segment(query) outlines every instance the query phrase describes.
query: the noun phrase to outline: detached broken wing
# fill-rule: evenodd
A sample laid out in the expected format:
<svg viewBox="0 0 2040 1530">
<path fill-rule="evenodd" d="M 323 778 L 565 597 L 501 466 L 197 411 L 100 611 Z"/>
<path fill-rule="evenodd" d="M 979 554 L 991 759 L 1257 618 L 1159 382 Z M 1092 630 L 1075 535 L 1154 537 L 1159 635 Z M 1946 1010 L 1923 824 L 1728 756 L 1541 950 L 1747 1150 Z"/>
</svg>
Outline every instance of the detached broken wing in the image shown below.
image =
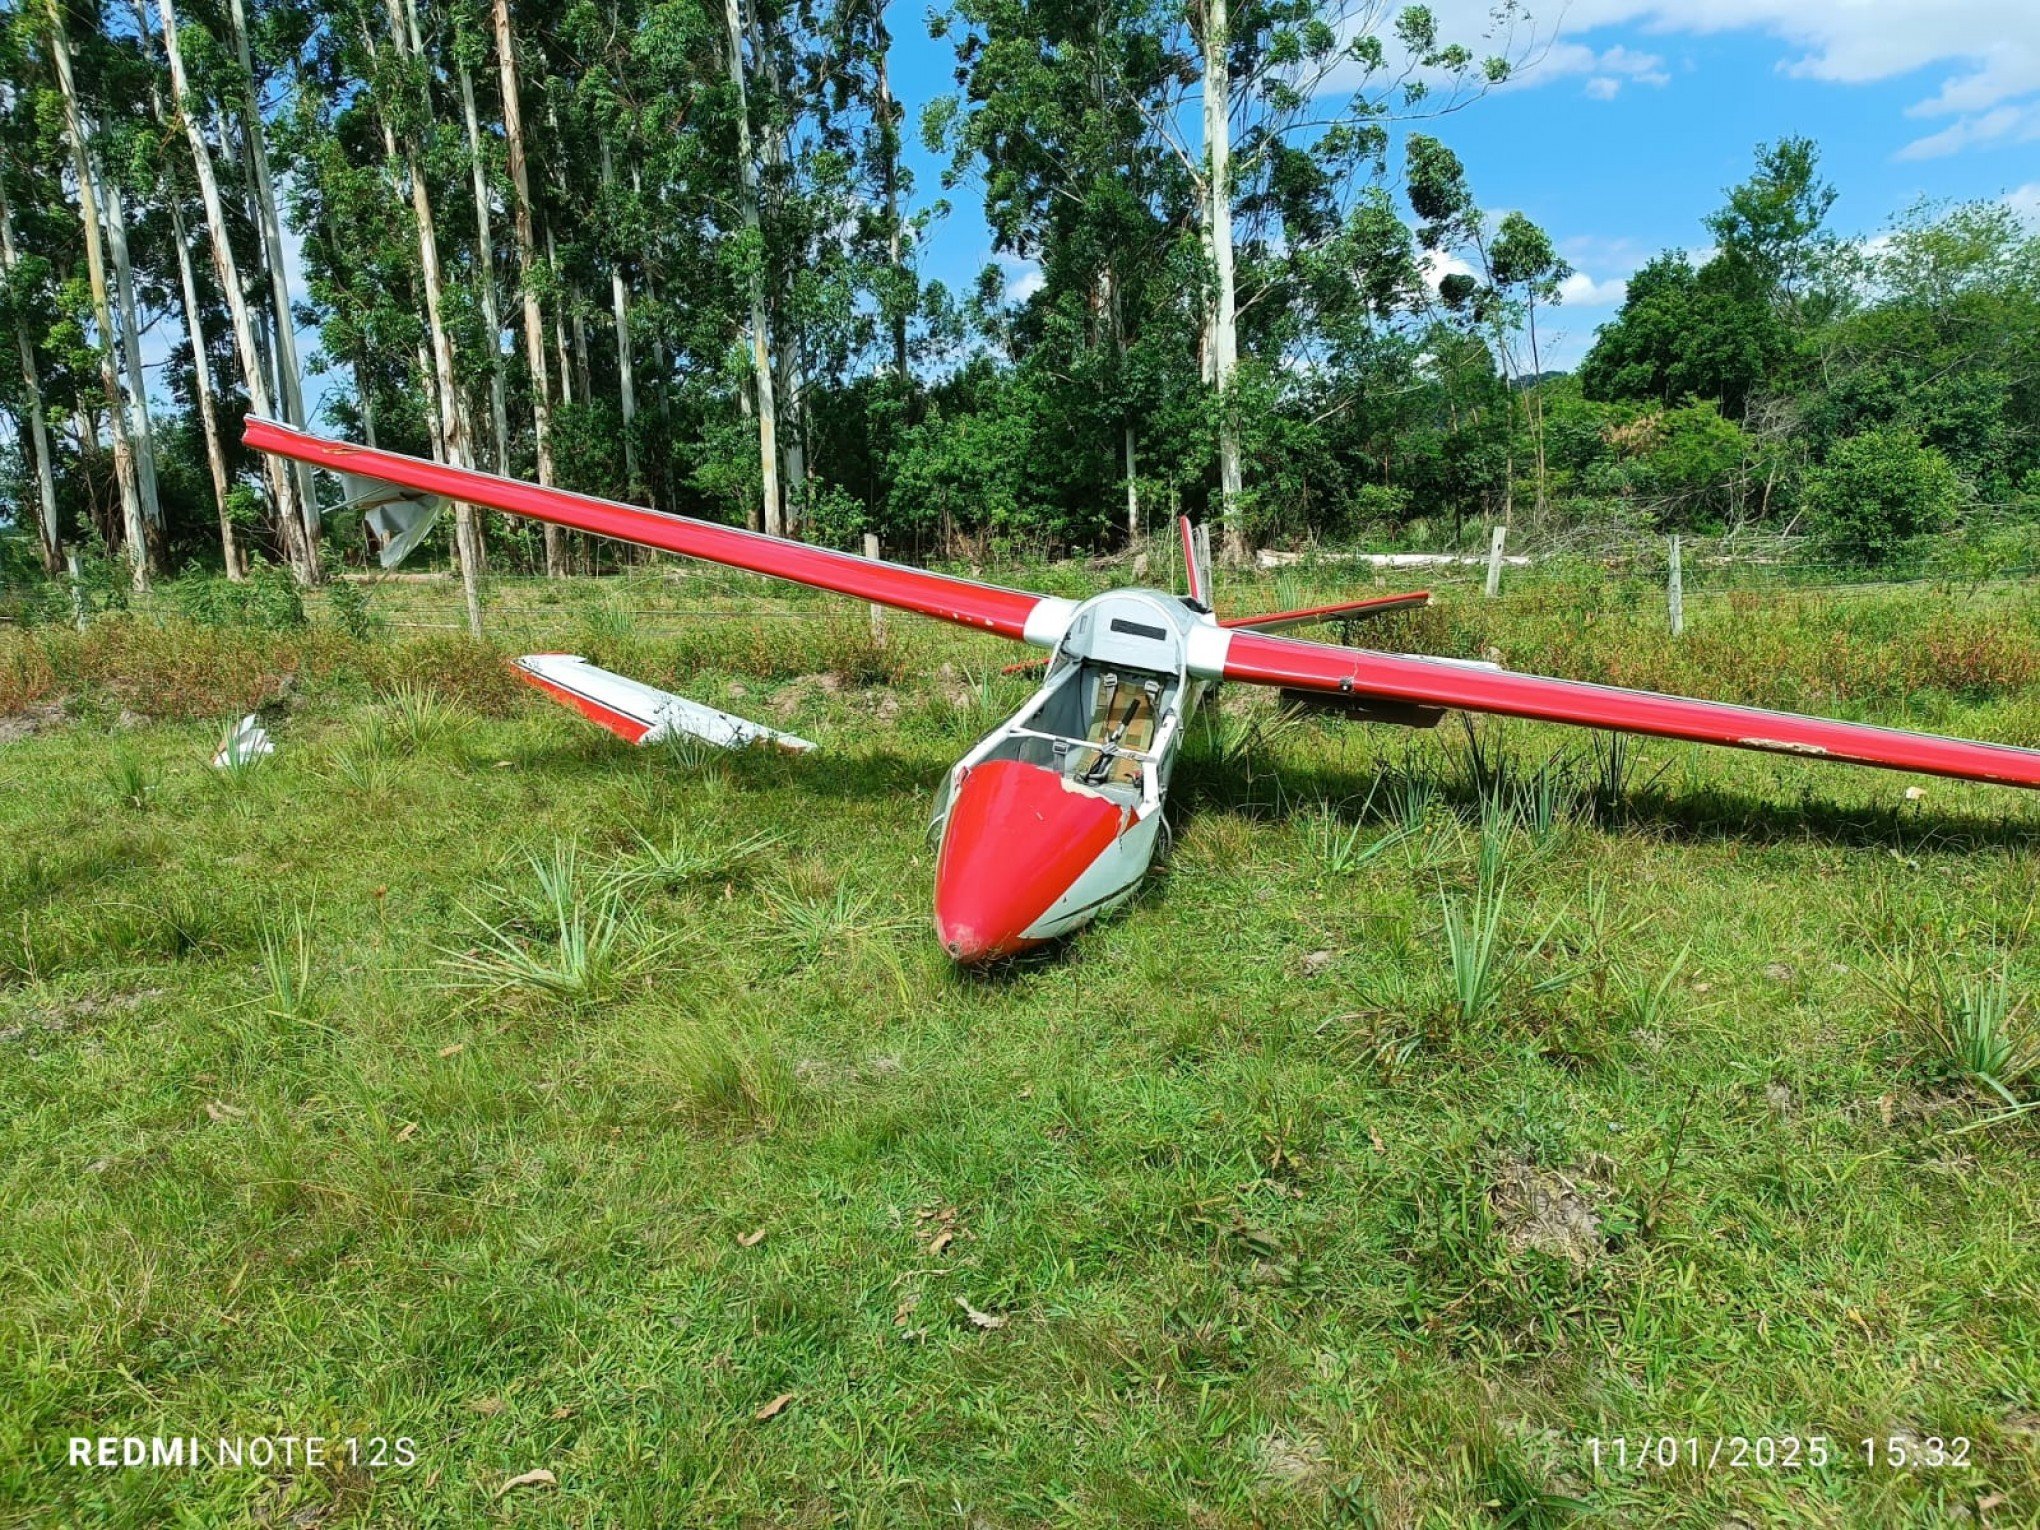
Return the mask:
<svg viewBox="0 0 2040 1530">
<path fill-rule="evenodd" d="M 578 655 L 548 653 L 523 656 L 516 661 L 515 671 L 524 681 L 628 742 L 645 746 L 683 734 L 722 748 L 742 748 L 763 742 L 798 753 L 814 749 L 814 743 L 600 668 Z"/>
</svg>

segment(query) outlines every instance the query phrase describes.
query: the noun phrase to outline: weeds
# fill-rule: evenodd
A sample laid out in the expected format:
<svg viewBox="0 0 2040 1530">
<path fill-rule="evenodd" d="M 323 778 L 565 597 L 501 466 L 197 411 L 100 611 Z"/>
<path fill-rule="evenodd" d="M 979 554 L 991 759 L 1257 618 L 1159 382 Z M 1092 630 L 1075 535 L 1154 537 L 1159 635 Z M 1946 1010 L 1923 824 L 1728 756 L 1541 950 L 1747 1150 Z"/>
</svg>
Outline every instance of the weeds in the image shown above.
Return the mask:
<svg viewBox="0 0 2040 1530">
<path fill-rule="evenodd" d="M 1514 807 L 1499 793 L 1482 797 L 1477 852 L 1477 878 L 1482 889 L 1497 886 L 1504 877 L 1507 860 L 1516 825 Z"/>
<path fill-rule="evenodd" d="M 1529 777 L 1518 784 L 1513 799 L 1516 815 L 1535 841 L 1541 845 L 1548 842 L 1561 824 L 1576 811 L 1581 792 L 1561 755 L 1554 755 L 1547 758 Z"/>
<path fill-rule="evenodd" d="M 1626 810 L 1635 764 L 1635 746 L 1630 737 L 1623 733 L 1595 732 L 1588 735 L 1588 756 L 1590 764 L 1590 794 L 1597 816 L 1606 821 L 1619 821 Z"/>
<path fill-rule="evenodd" d="M 385 708 L 389 740 L 394 747 L 404 753 L 415 755 L 431 752 L 457 739 L 463 721 L 457 710 L 429 688 L 416 682 L 404 681 L 390 691 Z"/>
<path fill-rule="evenodd" d="M 2028 1081 L 2040 1067 L 2040 1050 L 2019 1016 L 2022 1006 L 2013 997 L 2007 969 L 1973 981 L 1949 982 L 1944 969 L 1936 965 L 1934 1001 L 1923 1018 L 1940 1065 L 1949 1076 L 1989 1089 L 2014 1107 L 2020 1104 L 2011 1087 Z"/>
<path fill-rule="evenodd" d="M 304 1017 L 312 985 L 311 932 L 315 921 L 304 910 L 293 907 L 287 921 L 281 917 L 265 921 L 260 930 L 260 965 L 268 991 L 268 1013 L 292 1021 Z"/>
<path fill-rule="evenodd" d="M 548 858 L 533 854 L 526 862 L 531 884 L 524 890 L 498 889 L 498 898 L 525 917 L 493 921 L 470 910 L 484 941 L 479 949 L 445 952 L 455 986 L 493 997 L 521 991 L 583 1002 L 604 999 L 650 966 L 666 946 L 622 909 L 620 890 L 612 883 L 592 886 L 571 844 L 560 843 Z"/>
<path fill-rule="evenodd" d="M 1371 842 L 1362 843 L 1365 830 L 1365 809 L 1356 821 L 1345 822 L 1330 803 L 1321 801 L 1304 819 L 1304 836 L 1306 845 L 1313 859 L 1326 874 L 1337 877 L 1352 875 L 1383 853 L 1400 844 L 1407 831 L 1397 828 Z"/>
<path fill-rule="evenodd" d="M 731 840 L 703 831 L 675 835 L 662 845 L 640 834 L 636 837 L 637 851 L 621 860 L 611 874 L 615 886 L 624 892 L 651 889 L 671 892 L 691 883 L 725 881 L 735 877 L 764 852 L 784 842 L 784 834 L 760 831 Z"/>
<path fill-rule="evenodd" d="M 1625 1020 L 1634 1028 L 1654 1032 L 1664 1014 L 1666 1000 L 1690 953 L 1691 947 L 1689 942 L 1676 956 L 1656 982 L 1618 962 L 1610 963 L 1609 974 L 1620 997 Z"/>
<path fill-rule="evenodd" d="M 156 790 L 156 784 L 143 762 L 123 749 L 115 749 L 105 768 L 105 777 L 115 796 L 123 805 L 137 812 L 146 812 L 150 805 L 150 797 Z"/>
<path fill-rule="evenodd" d="M 1479 1020 L 1493 1004 L 1500 988 L 1499 933 L 1506 900 L 1506 878 L 1493 883 L 1484 882 L 1467 909 L 1441 892 L 1440 896 L 1454 997 L 1460 1022 L 1470 1024 Z"/>
<path fill-rule="evenodd" d="M 847 882 L 838 884 L 832 893 L 824 896 L 802 895 L 789 886 L 768 890 L 764 897 L 778 927 L 775 934 L 784 941 L 791 966 L 806 966 L 831 951 L 838 953 L 902 926 L 903 921 L 878 915 L 875 895 L 853 890 Z"/>
</svg>

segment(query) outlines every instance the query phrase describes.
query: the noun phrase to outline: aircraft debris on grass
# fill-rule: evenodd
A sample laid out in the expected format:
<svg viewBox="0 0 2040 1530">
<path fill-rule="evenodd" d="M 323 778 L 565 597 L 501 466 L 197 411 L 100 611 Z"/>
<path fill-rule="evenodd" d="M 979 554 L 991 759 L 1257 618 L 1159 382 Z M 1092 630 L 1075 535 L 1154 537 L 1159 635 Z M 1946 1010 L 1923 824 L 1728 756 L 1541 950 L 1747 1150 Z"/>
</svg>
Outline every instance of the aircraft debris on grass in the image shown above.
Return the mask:
<svg viewBox="0 0 2040 1530">
<path fill-rule="evenodd" d="M 1388 653 L 1301 640 L 1280 630 L 1313 622 L 1361 620 L 1428 600 L 1420 593 L 1221 620 L 1211 609 L 1208 559 L 1188 522 L 1182 523 L 1189 593 L 1119 588 L 1080 601 L 1015 590 L 319 437 L 253 416 L 244 431 L 248 446 L 408 492 L 372 494 L 371 546 L 408 548 L 421 538 L 440 501 L 457 500 L 894 607 L 1048 650 L 1041 688 L 949 771 L 937 800 L 936 933 L 948 955 L 967 966 L 1007 957 L 1067 934 L 1130 896 L 1158 850 L 1164 803 L 1186 727 L 1210 685 L 1255 684 L 1354 719 L 1430 727 L 1450 708 L 2026 787 L 2040 786 L 2040 751 L 1509 672 L 1492 663 Z M 533 655 L 518 662 L 524 677 L 635 743 L 673 726 L 694 704 L 599 670 L 571 656 Z M 702 707 L 740 742 L 745 728 L 796 749 L 805 743 Z"/>
</svg>

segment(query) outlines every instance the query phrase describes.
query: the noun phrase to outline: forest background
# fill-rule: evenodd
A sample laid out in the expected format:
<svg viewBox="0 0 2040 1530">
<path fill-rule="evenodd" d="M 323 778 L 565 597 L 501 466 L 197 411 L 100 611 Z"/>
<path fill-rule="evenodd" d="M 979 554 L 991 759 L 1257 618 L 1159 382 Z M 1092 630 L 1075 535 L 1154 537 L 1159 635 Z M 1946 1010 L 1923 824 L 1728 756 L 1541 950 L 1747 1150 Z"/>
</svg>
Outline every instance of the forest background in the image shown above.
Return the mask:
<svg viewBox="0 0 2040 1530">
<path fill-rule="evenodd" d="M 1495 523 L 1550 537 L 1673 532 L 1801 537 L 1833 564 L 1903 568 L 1936 532 L 1959 531 L 1993 571 L 2027 569 L 2040 542 L 2040 234 L 2012 200 L 1914 204 L 1872 238 L 1837 231 L 1818 144 L 1799 136 L 1760 144 L 1738 185 L 1692 188 L 1710 243 L 1650 259 L 1569 372 L 1546 354 L 1577 274 L 1536 221 L 1485 206 L 1451 142 L 1460 125 L 1566 45 L 1510 6 L 1460 36 L 1429 10 L 1337 1 L 970 0 L 911 18 L 877 0 L 458 0 L 270 4 L 260 0 L 20 1 L 0 35 L 0 252 L 14 359 L 0 367 L 0 533 L 17 590 L 79 562 L 104 599 L 175 573 L 316 583 L 365 556 L 334 482 L 257 459 L 237 444 L 250 410 L 384 446 L 685 513 L 909 557 L 1112 551 L 1179 512 L 1212 522 L 1227 553 L 1311 543 L 1471 546 Z M 570 572 L 619 555 L 461 508 L 438 548 L 462 570 Z M 953 87 L 909 114 L 891 87 L 895 27 L 923 27 L 954 55 Z M 997 257 L 973 282 L 946 282 L 924 269 L 932 232 L 967 203 Z M 15 609 L 62 618 L 70 595 L 56 580 Z"/>
</svg>

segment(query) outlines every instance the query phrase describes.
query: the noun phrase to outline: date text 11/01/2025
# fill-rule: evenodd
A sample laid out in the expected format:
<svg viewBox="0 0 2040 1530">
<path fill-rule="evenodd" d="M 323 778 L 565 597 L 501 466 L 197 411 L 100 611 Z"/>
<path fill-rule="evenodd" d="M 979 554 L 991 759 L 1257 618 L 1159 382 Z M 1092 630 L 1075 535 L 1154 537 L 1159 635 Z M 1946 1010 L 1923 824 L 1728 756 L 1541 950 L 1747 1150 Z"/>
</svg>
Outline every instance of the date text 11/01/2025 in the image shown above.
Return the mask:
<svg viewBox="0 0 2040 1530">
<path fill-rule="evenodd" d="M 1971 1442 L 1967 1437 L 1920 1436 L 1909 1434 L 1842 1440 L 1827 1435 L 1729 1436 L 1704 1437 L 1691 1435 L 1649 1434 L 1634 1436 L 1590 1437 L 1585 1443 L 1594 1470 L 1620 1473 L 1688 1468 L 1772 1471 L 1820 1470 L 1850 1457 L 1872 1469 L 1917 1470 L 1960 1469 L 1970 1464 Z"/>
</svg>

